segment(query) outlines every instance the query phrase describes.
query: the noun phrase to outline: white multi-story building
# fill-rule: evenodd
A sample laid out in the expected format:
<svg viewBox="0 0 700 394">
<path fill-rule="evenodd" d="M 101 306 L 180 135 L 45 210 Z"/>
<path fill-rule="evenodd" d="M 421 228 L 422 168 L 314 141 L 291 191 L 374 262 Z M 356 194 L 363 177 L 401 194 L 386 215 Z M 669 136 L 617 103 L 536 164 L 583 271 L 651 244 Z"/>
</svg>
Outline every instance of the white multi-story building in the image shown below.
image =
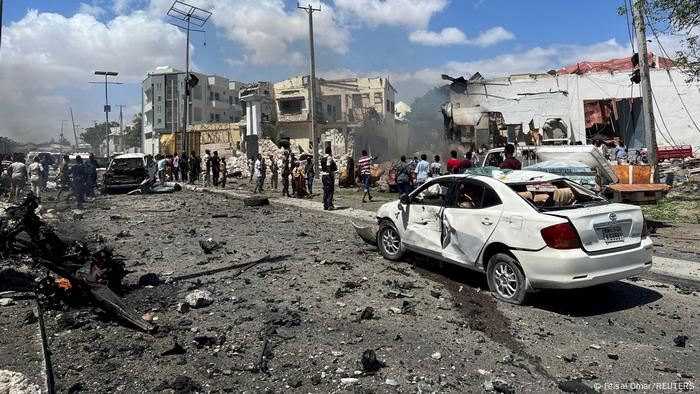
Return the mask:
<svg viewBox="0 0 700 394">
<path fill-rule="evenodd" d="M 142 129 L 143 152 L 153 154 L 158 153 L 160 146 L 160 135 L 183 131 L 185 123 L 185 85 L 185 72 L 169 67 L 159 67 L 148 73 L 147 77 L 142 83 L 142 112 L 143 116 Z M 238 92 L 243 83 L 215 75 L 210 76 L 195 72 L 191 72 L 198 80 L 197 85 L 191 90 L 189 112 L 189 124 L 240 122 L 242 113 Z"/>
</svg>

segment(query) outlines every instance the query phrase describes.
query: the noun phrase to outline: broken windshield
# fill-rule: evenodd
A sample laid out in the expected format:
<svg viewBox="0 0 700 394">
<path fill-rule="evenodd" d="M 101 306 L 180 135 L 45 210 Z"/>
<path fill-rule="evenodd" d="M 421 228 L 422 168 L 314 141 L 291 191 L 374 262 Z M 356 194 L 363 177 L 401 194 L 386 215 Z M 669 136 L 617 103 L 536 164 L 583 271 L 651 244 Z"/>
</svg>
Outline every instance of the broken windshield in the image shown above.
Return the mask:
<svg viewBox="0 0 700 394">
<path fill-rule="evenodd" d="M 608 203 L 608 201 L 576 183 L 566 179 L 561 179 L 550 182 L 537 182 L 533 178 L 531 183 L 511 184 L 510 186 L 518 195 L 540 211 L 549 211 L 553 210 L 581 208 L 599 205 Z"/>
</svg>

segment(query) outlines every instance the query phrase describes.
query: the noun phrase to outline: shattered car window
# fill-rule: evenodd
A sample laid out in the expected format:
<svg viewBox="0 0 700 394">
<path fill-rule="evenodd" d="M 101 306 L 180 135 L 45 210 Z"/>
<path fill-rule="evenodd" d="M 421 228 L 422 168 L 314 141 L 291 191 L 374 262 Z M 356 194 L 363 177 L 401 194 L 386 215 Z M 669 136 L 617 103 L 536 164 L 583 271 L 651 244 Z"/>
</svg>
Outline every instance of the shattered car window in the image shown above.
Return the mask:
<svg viewBox="0 0 700 394">
<path fill-rule="evenodd" d="M 597 195 L 576 183 L 566 179 L 563 179 L 552 182 L 518 184 L 510 185 L 513 190 L 521 197 L 540 210 L 573 209 L 608 203 L 606 199 Z"/>
<path fill-rule="evenodd" d="M 143 160 L 139 158 L 130 158 L 128 159 L 116 159 L 111 163 L 110 170 L 124 170 L 139 169 L 143 168 Z"/>
</svg>

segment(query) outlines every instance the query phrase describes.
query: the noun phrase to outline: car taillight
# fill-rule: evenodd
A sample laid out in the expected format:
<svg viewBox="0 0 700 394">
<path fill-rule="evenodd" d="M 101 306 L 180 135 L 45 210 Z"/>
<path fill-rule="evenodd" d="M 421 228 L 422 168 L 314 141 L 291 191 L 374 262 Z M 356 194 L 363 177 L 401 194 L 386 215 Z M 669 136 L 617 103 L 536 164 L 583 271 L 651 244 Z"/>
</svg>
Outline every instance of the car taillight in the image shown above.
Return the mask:
<svg viewBox="0 0 700 394">
<path fill-rule="evenodd" d="M 581 248 L 581 244 L 577 233 L 572 224 L 567 222 L 547 227 L 541 230 L 541 234 L 547 246 L 556 249 L 574 249 Z"/>
<path fill-rule="evenodd" d="M 643 225 L 641 233 L 641 238 L 645 238 L 648 237 L 648 228 L 647 221 L 645 217 L 643 217 Z"/>
</svg>

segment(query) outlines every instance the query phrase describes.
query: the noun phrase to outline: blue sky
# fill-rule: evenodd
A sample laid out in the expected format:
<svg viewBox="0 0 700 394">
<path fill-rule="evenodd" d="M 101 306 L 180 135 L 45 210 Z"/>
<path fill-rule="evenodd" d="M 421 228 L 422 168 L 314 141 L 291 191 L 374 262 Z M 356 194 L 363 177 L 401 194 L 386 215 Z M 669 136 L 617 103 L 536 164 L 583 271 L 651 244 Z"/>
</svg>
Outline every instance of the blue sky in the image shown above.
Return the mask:
<svg viewBox="0 0 700 394">
<path fill-rule="evenodd" d="M 440 82 L 440 73 L 469 76 L 477 70 L 488 77 L 521 72 L 541 72 L 587 60 L 602 60 L 631 54 L 625 18 L 616 14 L 622 0 L 594 0 L 583 2 L 544 0 L 325 0 L 316 16 L 317 72 L 323 77 L 388 76 L 397 89 L 400 99 L 409 102 Z M 0 83 L 12 94 L 0 99 L 0 133 L 21 140 L 41 140 L 58 133 L 58 121 L 69 118 L 68 108 L 72 105 L 79 124 L 85 126 L 102 119 L 103 88 L 87 83 L 94 80 L 92 70 L 104 68 L 120 71 L 123 85 L 110 87 L 110 102 L 127 105 L 125 119 L 131 119 L 140 106 L 139 82 L 150 69 L 163 64 L 184 68 L 184 35 L 168 24 L 165 14 L 172 0 L 44 0 L 5 0 L 2 45 L 0 49 Z M 276 81 L 307 72 L 306 58 L 308 51 L 306 13 L 296 9 L 296 1 L 278 0 L 189 0 L 193 4 L 211 9 L 215 14 L 206 26 L 206 47 L 202 33 L 192 34 L 192 62 L 197 70 L 247 82 L 262 80 Z"/>
</svg>

